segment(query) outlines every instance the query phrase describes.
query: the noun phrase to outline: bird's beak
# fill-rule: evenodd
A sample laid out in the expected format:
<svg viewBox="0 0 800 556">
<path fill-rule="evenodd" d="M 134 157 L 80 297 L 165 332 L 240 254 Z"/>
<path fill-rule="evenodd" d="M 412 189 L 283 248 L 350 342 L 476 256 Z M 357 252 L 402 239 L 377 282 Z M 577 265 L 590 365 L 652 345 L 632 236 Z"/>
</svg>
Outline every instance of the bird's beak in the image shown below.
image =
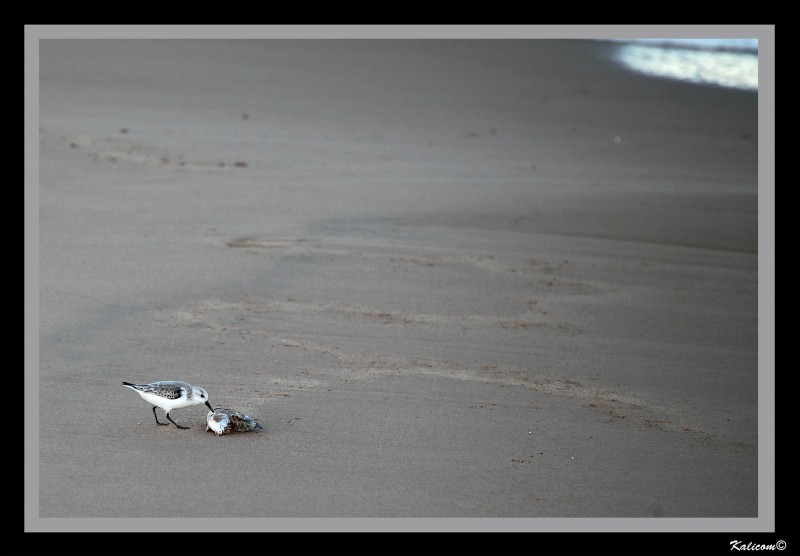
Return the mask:
<svg viewBox="0 0 800 556">
<path fill-rule="evenodd" d="M 210 404 L 208 400 L 207 402 L 206 400 L 205 404 L 205 406 L 206 404 L 213 413 L 214 409 Z"/>
</svg>

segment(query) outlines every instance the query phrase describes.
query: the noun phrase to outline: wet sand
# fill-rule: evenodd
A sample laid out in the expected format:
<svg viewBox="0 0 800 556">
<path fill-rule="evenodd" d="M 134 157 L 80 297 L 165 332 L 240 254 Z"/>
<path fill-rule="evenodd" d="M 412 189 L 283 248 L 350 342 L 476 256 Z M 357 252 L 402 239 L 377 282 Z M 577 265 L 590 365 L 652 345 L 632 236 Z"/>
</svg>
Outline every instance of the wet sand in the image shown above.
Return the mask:
<svg viewBox="0 0 800 556">
<path fill-rule="evenodd" d="M 275 517 L 318 518 L 757 517 L 757 95 L 628 74 L 607 59 L 612 45 L 584 41 L 45 41 L 40 48 L 40 419 L 39 514 L 42 518 Z M 191 430 L 156 426 L 150 406 L 120 383 L 182 379 L 208 389 L 211 403 L 246 412 L 261 423 L 265 431 L 222 436 L 205 431 L 205 406 L 175 410 L 171 417 Z"/>
</svg>

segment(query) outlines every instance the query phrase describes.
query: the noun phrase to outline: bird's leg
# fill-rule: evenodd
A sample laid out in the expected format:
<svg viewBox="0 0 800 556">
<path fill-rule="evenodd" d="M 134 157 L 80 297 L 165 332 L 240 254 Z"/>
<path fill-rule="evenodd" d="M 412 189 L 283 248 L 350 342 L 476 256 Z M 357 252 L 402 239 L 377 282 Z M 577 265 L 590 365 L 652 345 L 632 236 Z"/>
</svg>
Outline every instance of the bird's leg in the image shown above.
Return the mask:
<svg viewBox="0 0 800 556">
<path fill-rule="evenodd" d="M 153 406 L 153 411 L 155 419 L 158 425 L 169 425 L 166 423 L 160 423 L 157 418 L 156 411 L 156 407 L 158 406 Z"/>
<path fill-rule="evenodd" d="M 169 412 L 167 412 L 166 415 L 167 419 L 173 423 L 177 428 L 182 429 L 189 429 L 189 427 L 186 427 L 178 425 L 169 415 Z"/>
</svg>

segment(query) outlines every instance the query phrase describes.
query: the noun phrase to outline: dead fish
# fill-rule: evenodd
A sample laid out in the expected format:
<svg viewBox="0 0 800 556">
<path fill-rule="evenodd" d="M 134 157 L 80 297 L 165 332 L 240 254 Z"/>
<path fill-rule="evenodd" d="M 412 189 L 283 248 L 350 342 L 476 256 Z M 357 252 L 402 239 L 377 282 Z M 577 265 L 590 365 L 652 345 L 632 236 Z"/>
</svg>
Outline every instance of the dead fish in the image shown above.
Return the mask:
<svg viewBox="0 0 800 556">
<path fill-rule="evenodd" d="M 207 414 L 207 426 L 206 431 L 211 430 L 218 436 L 238 432 L 246 432 L 257 428 L 264 429 L 261 425 L 257 423 L 255 419 L 243 413 L 234 411 L 227 408 L 218 408 Z"/>
</svg>

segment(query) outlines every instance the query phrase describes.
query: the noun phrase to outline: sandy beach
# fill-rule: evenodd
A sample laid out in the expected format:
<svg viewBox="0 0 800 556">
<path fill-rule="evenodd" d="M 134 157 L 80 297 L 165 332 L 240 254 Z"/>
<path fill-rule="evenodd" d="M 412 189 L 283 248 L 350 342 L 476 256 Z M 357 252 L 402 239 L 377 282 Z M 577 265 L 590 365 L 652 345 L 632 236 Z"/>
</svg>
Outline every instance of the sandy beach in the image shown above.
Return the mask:
<svg viewBox="0 0 800 556">
<path fill-rule="evenodd" d="M 165 518 L 169 517 L 336 518 L 757 517 L 758 272 L 757 94 L 640 76 L 611 61 L 612 44 L 592 41 L 49 40 L 40 44 L 40 340 L 39 515 L 43 518 Z M 265 430 L 219 437 L 205 431 L 205 406 L 176 409 L 170 416 L 190 430 L 156 426 L 150 406 L 122 384 L 181 379 L 208 389 L 211 404 L 245 411 Z"/>
</svg>

